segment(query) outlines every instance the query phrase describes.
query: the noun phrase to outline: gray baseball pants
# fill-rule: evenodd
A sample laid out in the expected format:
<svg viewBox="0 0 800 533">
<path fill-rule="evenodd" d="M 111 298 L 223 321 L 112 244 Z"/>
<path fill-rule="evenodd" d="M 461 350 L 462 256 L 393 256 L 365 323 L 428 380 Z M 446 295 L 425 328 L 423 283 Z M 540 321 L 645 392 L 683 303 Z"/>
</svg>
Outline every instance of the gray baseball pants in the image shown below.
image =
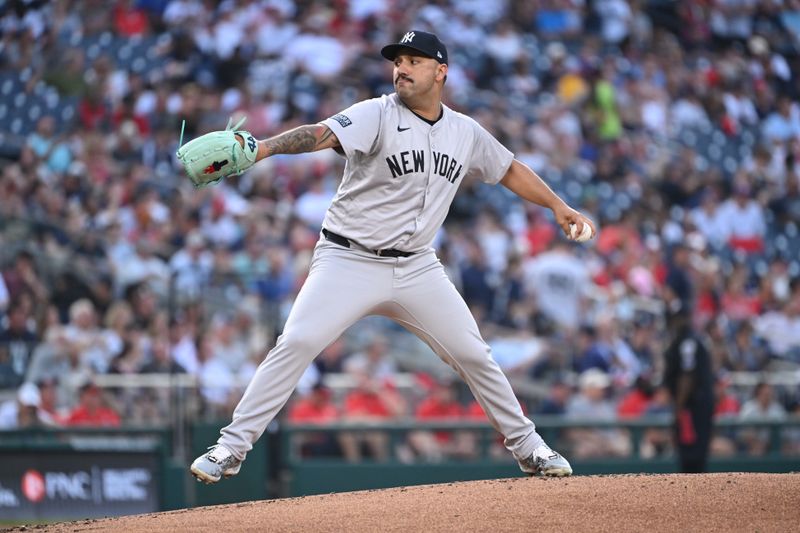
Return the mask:
<svg viewBox="0 0 800 533">
<path fill-rule="evenodd" d="M 316 245 L 308 276 L 293 305 L 282 334 L 257 370 L 233 413 L 232 422 L 222 430 L 218 443 L 230 450 L 237 459 L 242 460 L 288 400 L 304 371 L 316 356 L 356 321 L 367 315 L 381 315 L 393 319 L 427 343 L 441 359 L 452 367 L 466 382 L 494 428 L 505 437 L 505 445 L 516 458 L 527 458 L 542 441 L 532 421 L 525 417 L 507 379 L 493 358 L 468 307 L 447 276 L 434 251 L 430 250 L 405 258 L 379 257 L 368 251 L 340 246 L 322 238 Z"/>
</svg>

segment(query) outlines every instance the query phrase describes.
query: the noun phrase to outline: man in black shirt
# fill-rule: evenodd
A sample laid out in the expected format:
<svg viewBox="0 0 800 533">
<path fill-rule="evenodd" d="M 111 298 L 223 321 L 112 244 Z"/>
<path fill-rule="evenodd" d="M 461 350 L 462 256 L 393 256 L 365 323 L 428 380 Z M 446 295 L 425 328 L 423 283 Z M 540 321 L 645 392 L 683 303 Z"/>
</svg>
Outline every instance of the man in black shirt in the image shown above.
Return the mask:
<svg viewBox="0 0 800 533">
<path fill-rule="evenodd" d="M 665 354 L 665 370 L 664 381 L 672 396 L 675 416 L 675 434 L 681 471 L 685 473 L 698 473 L 706 470 L 711 435 L 714 400 L 713 393 L 713 377 L 711 357 L 700 336 L 692 329 L 690 309 L 686 301 L 674 299 L 670 301 L 666 317 L 671 340 Z"/>
<path fill-rule="evenodd" d="M 32 352 L 36 346 L 38 339 L 37 335 L 28 328 L 28 315 L 25 304 L 20 300 L 14 300 L 9 307 L 7 315 L 7 322 L 4 328 L 0 323 L 0 388 L 15 387 L 22 384 L 30 361 Z"/>
</svg>

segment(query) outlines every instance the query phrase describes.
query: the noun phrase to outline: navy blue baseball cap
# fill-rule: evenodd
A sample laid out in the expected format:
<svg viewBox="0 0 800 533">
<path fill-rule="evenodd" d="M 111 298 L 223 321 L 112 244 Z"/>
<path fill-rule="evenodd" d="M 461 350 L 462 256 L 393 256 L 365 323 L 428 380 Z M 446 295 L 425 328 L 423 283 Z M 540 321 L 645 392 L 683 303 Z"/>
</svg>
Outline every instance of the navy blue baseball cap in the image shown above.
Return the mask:
<svg viewBox="0 0 800 533">
<path fill-rule="evenodd" d="M 410 48 L 438 61 L 440 64 L 448 64 L 448 56 L 446 47 L 435 34 L 417 30 L 412 30 L 405 33 L 398 43 L 394 43 L 383 47 L 381 51 L 382 56 L 389 60 L 393 61 L 401 48 Z"/>
</svg>

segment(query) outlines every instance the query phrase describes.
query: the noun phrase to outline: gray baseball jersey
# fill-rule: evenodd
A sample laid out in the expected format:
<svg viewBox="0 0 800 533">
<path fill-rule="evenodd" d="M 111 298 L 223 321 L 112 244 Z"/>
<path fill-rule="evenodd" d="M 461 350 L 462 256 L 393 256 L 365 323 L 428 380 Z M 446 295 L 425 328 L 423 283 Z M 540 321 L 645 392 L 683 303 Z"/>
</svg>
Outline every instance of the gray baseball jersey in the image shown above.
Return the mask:
<svg viewBox="0 0 800 533">
<path fill-rule="evenodd" d="M 465 380 L 493 426 L 506 437 L 505 444 L 518 459 L 529 457 L 542 442 L 532 422 L 524 416 L 510 384 L 493 358 L 469 309 L 445 273 L 430 244 L 443 221 L 459 184 L 469 175 L 494 184 L 506 174 L 514 156 L 472 119 L 444 107 L 442 117 L 432 125 L 412 112 L 394 94 L 361 102 L 323 122 L 337 135 L 347 160 L 343 180 L 326 216 L 323 227 L 360 245 L 346 246 L 321 238 L 315 249 L 308 276 L 291 309 L 283 333 L 256 372 L 234 412 L 231 424 L 222 429 L 219 442 L 241 461 L 291 395 L 305 369 L 320 352 L 360 318 L 373 314 L 389 317 L 422 339 Z M 407 257 L 383 257 L 373 252 L 384 248 L 416 253 Z"/>
<path fill-rule="evenodd" d="M 473 119 L 444 106 L 441 118 L 432 126 L 404 105 L 396 94 L 360 102 L 322 122 L 337 136 L 347 159 L 342 182 L 325 218 L 324 227 L 373 250 L 392 248 L 407 251 L 419 251 L 430 246 L 438 229 L 442 225 L 460 183 L 467 177 L 474 177 L 490 184 L 496 183 L 506 174 L 514 155 L 501 144 Z"/>
</svg>

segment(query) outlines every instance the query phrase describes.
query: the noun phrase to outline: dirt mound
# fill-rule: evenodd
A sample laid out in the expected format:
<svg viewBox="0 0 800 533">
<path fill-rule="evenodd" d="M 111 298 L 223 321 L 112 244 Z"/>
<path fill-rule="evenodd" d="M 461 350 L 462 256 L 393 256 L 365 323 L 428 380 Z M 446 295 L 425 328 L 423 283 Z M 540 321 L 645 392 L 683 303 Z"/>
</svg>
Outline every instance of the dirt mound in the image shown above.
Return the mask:
<svg viewBox="0 0 800 533">
<path fill-rule="evenodd" d="M 145 532 L 210 531 L 322 531 L 326 532 L 359 531 L 403 532 L 412 531 L 615 531 L 796 531 L 800 520 L 800 474 L 754 474 L 727 473 L 702 475 L 637 475 L 576 477 L 561 479 L 520 478 L 441 484 L 253 502 L 99 520 L 88 520 L 43 526 L 29 526 L 26 530 L 61 532 L 105 531 Z"/>
</svg>

